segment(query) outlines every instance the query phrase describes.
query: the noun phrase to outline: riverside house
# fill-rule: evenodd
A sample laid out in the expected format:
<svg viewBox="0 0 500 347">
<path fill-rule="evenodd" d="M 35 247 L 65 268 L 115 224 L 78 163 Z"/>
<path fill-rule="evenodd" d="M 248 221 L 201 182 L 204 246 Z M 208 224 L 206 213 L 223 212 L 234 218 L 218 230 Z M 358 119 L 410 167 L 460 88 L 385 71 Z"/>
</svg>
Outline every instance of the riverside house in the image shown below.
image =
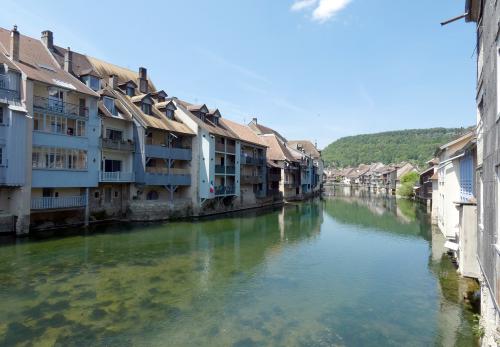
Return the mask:
<svg viewBox="0 0 500 347">
<path fill-rule="evenodd" d="M 288 141 L 277 131 L 268 127 L 258 123 L 257 118 L 253 118 L 248 126 L 268 144 L 268 160 L 271 166 L 278 166 L 281 170 L 281 178 L 280 191 L 284 199 L 289 201 L 305 199 L 319 193 L 321 186 L 321 180 L 323 176 L 323 164 L 320 153 L 314 145 L 308 141 Z"/>
<path fill-rule="evenodd" d="M 128 209 L 132 220 L 150 220 L 167 219 L 173 216 L 190 215 L 195 202 L 196 186 L 192 184 L 192 144 L 195 133 L 175 117 L 175 105 L 166 100 L 167 94 L 162 90 L 158 90 L 149 78 L 145 67 L 140 67 L 137 72 L 91 57 L 87 57 L 95 70 L 100 74 L 103 87 L 112 92 L 118 103 L 131 114 L 133 121 L 131 136 L 123 127 L 112 128 L 117 124 L 114 118 L 106 119 L 110 129 L 119 131 L 116 136 L 113 131 L 108 132 L 105 138 L 107 142 L 133 143 L 133 161 L 134 183 L 131 187 Z M 119 163 L 117 167 L 103 167 L 105 171 L 114 170 L 121 171 L 127 176 L 127 169 Z M 104 101 L 108 102 L 110 108 L 114 108 L 113 102 L 104 96 Z M 108 140 L 108 136 L 115 136 L 114 138 Z M 121 160 L 116 155 L 114 160 Z"/>
<path fill-rule="evenodd" d="M 203 104 L 196 105 L 168 95 L 152 83 L 145 67 L 133 71 L 54 44 L 54 34 L 48 30 L 42 32 L 41 39 L 26 37 L 15 28 L 11 30 L 0 29 L 0 232 L 28 233 L 30 229 L 42 229 L 83 224 L 104 219 L 159 220 L 185 216 L 195 216 L 263 206 L 288 200 L 301 199 L 319 193 L 323 174 L 322 154 L 308 141 L 294 141 L 289 144 L 277 131 L 255 124 L 244 125 L 222 118 L 218 109 L 211 109 Z"/>
<path fill-rule="evenodd" d="M 89 212 L 88 198 L 90 188 L 98 186 L 98 170 L 100 155 L 98 148 L 98 141 L 100 134 L 100 122 L 97 112 L 98 95 L 57 63 L 50 52 L 53 48 L 53 40 L 51 32 L 43 32 L 41 41 L 21 35 L 15 26 L 11 31 L 0 28 L 0 43 L 3 55 L 9 59 L 9 65 L 22 73 L 22 80 L 14 82 L 9 81 L 9 85 L 18 91 L 20 96 L 20 106 L 13 111 L 10 106 L 6 108 L 9 122 L 8 129 L 9 160 L 7 172 L 12 173 L 16 171 L 22 194 L 12 194 L 8 196 L 10 211 L 15 211 L 18 219 L 16 230 L 19 234 L 28 232 L 29 227 L 44 227 L 62 224 L 88 222 Z M 15 150 L 13 136 L 24 140 L 25 144 Z M 16 112 L 32 115 L 32 121 L 25 121 L 26 117 Z"/>
<path fill-rule="evenodd" d="M 476 38 L 477 68 L 476 93 L 477 115 L 476 134 L 477 142 L 476 146 L 477 156 L 475 168 L 477 207 L 477 256 L 480 272 L 479 279 L 481 286 L 481 320 L 484 330 L 483 345 L 495 345 L 500 339 L 500 283 L 499 279 L 500 267 L 500 201 L 500 163 L 499 159 L 500 145 L 498 138 L 500 131 L 500 125 L 498 121 L 500 112 L 500 47 L 499 34 L 500 2 L 492 0 L 465 0 L 466 22 L 475 22 Z"/>
<path fill-rule="evenodd" d="M 476 215 L 475 181 L 476 151 L 476 143 L 475 132 L 470 132 L 455 140 L 441 146 L 436 153 L 438 159 L 429 161 L 430 167 L 421 174 L 424 181 L 419 189 L 430 189 L 432 196 L 432 211 L 433 219 L 447 240 L 445 246 L 453 252 L 457 261 L 459 271 L 463 276 L 478 278 L 479 274 L 479 269 L 476 257 L 477 248 Z M 432 181 L 437 173 L 437 185 L 435 190 Z"/>
</svg>

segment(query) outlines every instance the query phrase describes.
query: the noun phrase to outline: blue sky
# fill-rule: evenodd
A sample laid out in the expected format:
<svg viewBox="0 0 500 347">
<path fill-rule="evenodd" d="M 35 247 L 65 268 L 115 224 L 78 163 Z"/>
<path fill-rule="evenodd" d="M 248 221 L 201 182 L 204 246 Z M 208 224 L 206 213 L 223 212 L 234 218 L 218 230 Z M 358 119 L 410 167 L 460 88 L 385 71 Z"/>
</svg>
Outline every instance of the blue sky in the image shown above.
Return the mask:
<svg viewBox="0 0 500 347">
<path fill-rule="evenodd" d="M 474 26 L 460 21 L 441 28 L 441 21 L 463 13 L 465 0 L 242 0 L 125 2 L 121 1 L 51 1 L 49 6 L 45 1 L 3 0 L 0 15 L 0 26 L 10 29 L 16 23 L 23 34 L 38 37 L 43 29 L 53 30 L 56 44 L 136 70 L 140 66 L 147 67 L 149 75 L 157 86 L 174 96 L 220 109 L 224 117 L 241 122 L 257 117 L 260 123 L 276 128 L 287 138 L 316 140 L 321 148 L 341 136 L 390 130 L 444 126 L 449 127 L 469 126 L 475 124 L 475 73 Z"/>
</svg>

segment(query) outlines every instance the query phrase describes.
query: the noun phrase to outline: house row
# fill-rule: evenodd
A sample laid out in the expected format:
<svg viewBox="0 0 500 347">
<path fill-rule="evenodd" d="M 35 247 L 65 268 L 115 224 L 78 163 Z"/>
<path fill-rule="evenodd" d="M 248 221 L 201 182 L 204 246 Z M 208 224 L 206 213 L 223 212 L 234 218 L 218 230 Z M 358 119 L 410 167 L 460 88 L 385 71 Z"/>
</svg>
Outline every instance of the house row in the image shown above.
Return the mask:
<svg viewBox="0 0 500 347">
<path fill-rule="evenodd" d="M 374 192 L 386 194 L 395 194 L 400 185 L 400 178 L 408 172 L 417 171 L 416 167 L 410 163 L 402 162 L 403 163 L 386 165 L 382 163 L 361 164 L 357 167 L 349 167 L 342 169 L 334 169 L 326 170 L 327 180 L 335 184 L 340 184 L 346 186 L 367 189 Z"/>
<path fill-rule="evenodd" d="M 169 95 L 153 83 L 146 68 L 142 67 L 135 71 L 56 45 L 52 31 L 43 31 L 40 39 L 23 36 L 15 26 L 12 30 L 0 29 L 0 231 L 15 231 L 21 235 L 33 229 L 85 223 L 94 220 L 125 218 L 132 220 L 158 220 L 223 212 L 306 198 L 319 193 L 323 171 L 322 155 L 310 141 L 288 141 L 276 131 L 257 123 L 257 118 L 248 124 L 240 124 L 223 117 L 218 109 L 199 103 L 195 104 Z"/>
<path fill-rule="evenodd" d="M 477 108 L 476 125 L 475 130 L 439 148 L 436 158 L 430 165 L 429 171 L 421 179 L 427 188 L 431 187 L 433 220 L 447 239 L 446 245 L 456 256 L 459 272 L 464 276 L 475 278 L 480 282 L 480 303 L 482 335 L 481 346 L 497 346 L 500 339 L 500 178 L 500 144 L 499 140 L 500 128 L 499 118 L 500 110 L 500 42 L 499 38 L 500 2 L 493 0 L 465 0 L 465 14 L 447 22 L 465 18 L 466 22 L 475 23 L 476 37 L 476 90 L 475 97 Z"/>
</svg>

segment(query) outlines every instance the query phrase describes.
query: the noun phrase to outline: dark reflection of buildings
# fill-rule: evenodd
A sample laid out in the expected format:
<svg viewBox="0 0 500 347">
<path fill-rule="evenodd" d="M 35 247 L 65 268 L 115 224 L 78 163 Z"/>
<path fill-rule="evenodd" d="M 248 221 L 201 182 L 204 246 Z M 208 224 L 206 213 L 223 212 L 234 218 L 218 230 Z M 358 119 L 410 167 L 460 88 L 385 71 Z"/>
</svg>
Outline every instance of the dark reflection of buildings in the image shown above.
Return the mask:
<svg viewBox="0 0 500 347">
<path fill-rule="evenodd" d="M 329 191 L 326 192 L 325 212 L 338 221 L 348 224 L 353 224 L 408 236 L 418 236 L 428 240 L 430 239 L 428 218 L 424 211 L 419 208 L 412 201 L 402 200 L 397 200 L 394 196 L 374 194 L 366 190 L 358 190 L 342 187 L 342 188 Z"/>
<path fill-rule="evenodd" d="M 463 304 L 462 295 L 466 290 L 464 281 L 460 279 L 450 259 L 445 253 L 444 243 L 445 239 L 440 231 L 431 226 L 429 216 L 421 206 L 411 201 L 405 200 L 398 200 L 393 197 L 380 195 L 345 187 L 332 191 L 328 191 L 325 206 L 325 212 L 339 222 L 373 228 L 392 233 L 417 236 L 429 241 L 430 252 L 428 268 L 436 279 L 439 287 L 440 303 L 438 310 L 437 325 L 436 346 L 477 346 L 477 340 L 472 333 L 471 325 L 472 313 L 464 308 Z"/>
</svg>

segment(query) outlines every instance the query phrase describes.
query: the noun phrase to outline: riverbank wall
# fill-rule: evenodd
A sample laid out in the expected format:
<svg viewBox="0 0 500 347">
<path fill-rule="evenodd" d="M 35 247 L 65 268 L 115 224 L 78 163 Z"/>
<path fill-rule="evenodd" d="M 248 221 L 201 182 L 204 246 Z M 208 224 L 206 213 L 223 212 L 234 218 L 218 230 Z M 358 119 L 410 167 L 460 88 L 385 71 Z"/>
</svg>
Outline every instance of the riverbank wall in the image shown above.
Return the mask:
<svg viewBox="0 0 500 347">
<path fill-rule="evenodd" d="M 181 203 L 175 203 L 148 201 L 131 201 L 127 208 L 126 213 L 120 216 L 109 216 L 105 214 L 95 214 L 90 216 L 89 224 L 94 225 L 105 223 L 130 222 L 154 222 L 180 220 L 196 220 L 203 217 L 222 216 L 237 212 L 270 208 L 284 205 L 290 203 L 304 201 L 319 197 L 322 193 L 317 191 L 311 193 L 298 196 L 291 199 L 284 199 L 280 196 L 273 196 L 257 199 L 252 203 L 245 203 L 241 200 L 236 198 L 230 199 L 210 200 L 203 204 L 198 208 L 194 208 L 191 202 L 184 201 Z M 40 232 L 50 230 L 64 229 L 70 227 L 80 227 L 85 226 L 84 217 L 85 211 L 55 211 L 47 215 L 47 213 L 43 214 L 44 218 L 40 218 L 33 216 L 35 223 L 33 222 L 29 232 Z M 15 234 L 12 230 L 12 221 L 8 218 L 0 219 L 0 234 Z"/>
</svg>

